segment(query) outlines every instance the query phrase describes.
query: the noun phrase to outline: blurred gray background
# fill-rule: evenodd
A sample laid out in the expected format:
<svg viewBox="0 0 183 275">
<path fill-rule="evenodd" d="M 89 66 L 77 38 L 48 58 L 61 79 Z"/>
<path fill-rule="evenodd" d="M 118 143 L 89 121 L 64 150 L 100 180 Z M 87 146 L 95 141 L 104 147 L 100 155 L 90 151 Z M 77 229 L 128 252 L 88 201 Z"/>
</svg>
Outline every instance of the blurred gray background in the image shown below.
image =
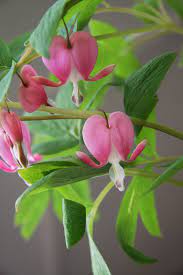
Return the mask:
<svg viewBox="0 0 183 275">
<path fill-rule="evenodd" d="M 0 175 L 0 275 L 87 275 L 91 274 L 90 262 L 88 244 L 85 238 L 76 246 L 71 251 L 66 250 L 63 233 L 63 229 L 54 216 L 51 210 L 48 211 L 41 224 L 32 239 L 28 242 L 22 240 L 17 229 L 15 229 L 13 221 L 14 213 L 14 204 L 16 199 L 23 191 L 25 187 L 23 182 L 15 175 L 9 175 L 2 173 Z M 130 260 L 120 249 L 115 237 L 115 232 L 114 228 L 116 215 L 122 195 L 114 189 L 105 200 L 101 208 L 102 213 L 100 222 L 96 224 L 97 230 L 95 236 L 96 242 L 108 264 L 113 275 L 178 275 L 183 274 L 183 189 L 166 184 L 159 188 L 156 194 L 158 212 L 163 238 L 157 239 L 150 237 L 141 224 L 139 222 L 137 241 L 137 247 L 145 252 L 146 255 L 157 257 L 159 259 L 159 263 L 152 265 L 141 266 Z M 48 0 L 0 0 L 0 36 L 8 41 L 17 35 L 34 28 L 45 11 L 54 1 Z M 176 63 L 172 67 L 160 88 L 158 108 L 158 121 L 183 131 L 182 116 L 183 90 L 182 91 L 183 79 L 183 70 L 177 68 Z M 170 35 L 165 37 L 157 39 L 142 46 L 137 49 L 137 53 L 142 63 L 146 62 L 151 58 L 168 50 L 180 50 L 182 43 L 182 37 L 175 35 Z M 183 147 L 181 142 L 164 134 L 158 133 L 158 152 L 162 155 L 170 155 L 183 154 Z M 103 19 L 112 22 L 121 29 L 129 27 L 135 27 L 137 22 L 134 18 L 123 15 L 106 14 L 99 17 Z M 112 90 L 109 94 L 105 104 L 105 111 L 109 111 L 121 110 L 121 99 L 119 94 Z M 93 194 L 96 195 L 101 189 L 101 181 L 105 182 L 106 178 L 95 181 L 92 185 L 94 190 Z M 133 1 L 122 0 L 118 1 L 111 0 L 112 5 L 130 5 Z"/>
</svg>

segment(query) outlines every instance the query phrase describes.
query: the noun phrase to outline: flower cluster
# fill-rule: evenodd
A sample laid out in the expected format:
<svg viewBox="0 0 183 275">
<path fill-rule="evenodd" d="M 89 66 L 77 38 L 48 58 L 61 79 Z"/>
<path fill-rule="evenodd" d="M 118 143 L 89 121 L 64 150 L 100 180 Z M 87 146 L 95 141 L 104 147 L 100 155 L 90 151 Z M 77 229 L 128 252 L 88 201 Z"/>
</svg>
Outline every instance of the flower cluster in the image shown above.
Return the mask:
<svg viewBox="0 0 183 275">
<path fill-rule="evenodd" d="M 42 57 L 43 62 L 50 72 L 58 78 L 59 82 L 54 82 L 42 76 L 39 76 L 34 68 L 30 65 L 24 65 L 18 74 L 21 80 L 19 91 L 19 100 L 25 111 L 30 113 L 35 111 L 42 105 L 50 106 L 49 100 L 45 91 L 45 86 L 56 87 L 64 85 L 70 80 L 73 85 L 73 89 L 72 100 L 78 107 L 83 99 L 82 93 L 79 89 L 78 83 L 80 80 L 89 81 L 96 81 L 112 73 L 115 65 L 109 65 L 93 77 L 90 75 L 95 66 L 98 54 L 98 49 L 96 41 L 88 32 L 74 32 L 66 39 L 61 36 L 54 37 L 49 50 L 50 55 L 49 59 Z M 142 141 L 136 148 L 128 160 L 128 156 L 132 148 L 134 140 L 134 131 L 132 123 L 128 116 L 121 112 L 110 113 L 109 118 L 96 115 L 89 117 L 83 126 L 83 139 L 86 146 L 89 151 L 99 163 L 95 163 L 89 156 L 82 152 L 77 152 L 78 158 L 89 166 L 96 168 L 102 167 L 108 163 L 112 164 L 109 171 L 110 177 L 120 191 L 124 190 L 124 179 L 125 175 L 124 170 L 119 161 L 132 161 L 143 151 L 147 141 Z M 42 157 L 39 155 L 33 155 L 31 149 L 31 139 L 29 131 L 25 123 L 21 122 L 17 115 L 13 112 L 2 110 L 0 113 L 0 167 L 3 171 L 10 172 L 14 172 L 21 168 L 26 167 L 31 163 L 39 161 Z"/>
<path fill-rule="evenodd" d="M 74 32 L 69 38 L 69 40 L 59 36 L 54 37 L 49 50 L 50 54 L 50 59 L 42 58 L 43 62 L 50 72 L 56 76 L 60 81 L 57 83 L 51 81 L 42 76 L 38 76 L 36 71 L 29 65 L 25 65 L 22 69 L 20 75 L 22 81 L 21 85 L 19 89 L 19 98 L 22 105 L 27 112 L 33 112 L 38 109 L 42 105 L 49 105 L 47 96 L 45 91 L 44 86 L 57 87 L 65 84 L 69 81 L 71 81 L 73 85 L 73 91 L 72 100 L 75 105 L 79 106 L 83 99 L 82 93 L 79 91 L 78 82 L 79 80 L 92 81 L 96 81 L 110 74 L 114 70 L 114 65 L 110 65 L 102 70 L 96 75 L 92 77 L 90 75 L 96 63 L 97 58 L 98 54 L 98 49 L 96 41 L 89 33 L 85 32 Z"/>
</svg>

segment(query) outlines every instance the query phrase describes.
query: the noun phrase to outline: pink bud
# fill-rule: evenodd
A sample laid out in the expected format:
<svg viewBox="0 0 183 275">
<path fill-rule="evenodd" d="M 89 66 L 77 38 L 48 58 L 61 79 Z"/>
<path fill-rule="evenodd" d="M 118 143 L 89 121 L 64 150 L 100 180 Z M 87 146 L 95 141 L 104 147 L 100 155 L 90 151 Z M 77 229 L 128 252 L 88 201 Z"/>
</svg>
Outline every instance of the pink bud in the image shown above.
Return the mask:
<svg viewBox="0 0 183 275">
<path fill-rule="evenodd" d="M 17 143 L 21 143 L 23 140 L 23 136 L 22 132 L 21 123 L 18 117 L 15 112 L 10 112 L 3 110 L 0 113 L 0 123 L 2 127 L 11 140 L 13 144 Z"/>
<path fill-rule="evenodd" d="M 71 81 L 73 84 L 73 93 L 72 97 L 74 102 L 78 107 L 81 101 L 81 94 L 78 87 L 78 80 L 94 81 L 98 80 L 110 74 L 114 70 L 114 65 L 110 65 L 99 72 L 96 76 L 92 77 L 90 75 L 96 63 L 97 58 L 98 54 L 98 47 L 95 38 L 86 32 L 74 32 L 70 37 L 70 44 L 69 46 L 67 40 L 60 36 L 55 36 L 50 47 L 50 59 L 43 58 L 43 62 L 50 72 L 51 71 L 60 80 L 64 85 L 67 81 Z"/>
<path fill-rule="evenodd" d="M 33 68 L 31 65 L 24 65 L 22 69 L 20 74 L 22 79 L 22 82 L 19 89 L 19 99 L 25 111 L 29 112 L 33 112 L 38 109 L 41 105 L 49 105 L 48 102 L 48 98 L 47 96 L 43 85 L 54 87 L 58 87 L 61 83 L 56 83 L 49 80 L 43 77 L 37 75 L 37 73 Z"/>
<path fill-rule="evenodd" d="M 83 129 L 83 139 L 86 146 L 89 151 L 95 158 L 99 163 L 98 165 L 92 160 L 86 154 L 82 152 L 77 152 L 77 155 L 80 160 L 93 167 L 98 168 L 110 163 L 112 164 L 109 173 L 111 180 L 115 183 L 117 188 L 121 191 L 125 190 L 123 181 L 125 176 L 123 168 L 119 164 L 120 161 L 128 161 L 128 156 L 132 148 L 134 140 L 134 132 L 133 125 L 129 117 L 125 114 L 121 112 L 116 112 L 111 114 L 107 122 L 105 118 L 98 115 L 91 116 L 85 123 Z M 132 154 L 130 160 L 135 160 L 145 147 L 146 141 L 140 143 Z"/>
<path fill-rule="evenodd" d="M 27 167 L 28 163 L 33 163 L 41 160 L 41 156 L 37 154 L 33 156 L 31 149 L 31 137 L 28 128 L 24 123 L 20 121 L 17 115 L 13 112 L 8 112 L 4 110 L 0 112 L 0 121 L 1 125 L 0 132 L 0 158 L 1 156 L 0 165 L 0 169 L 6 172 L 15 172 L 19 169 L 23 167 Z"/>
</svg>

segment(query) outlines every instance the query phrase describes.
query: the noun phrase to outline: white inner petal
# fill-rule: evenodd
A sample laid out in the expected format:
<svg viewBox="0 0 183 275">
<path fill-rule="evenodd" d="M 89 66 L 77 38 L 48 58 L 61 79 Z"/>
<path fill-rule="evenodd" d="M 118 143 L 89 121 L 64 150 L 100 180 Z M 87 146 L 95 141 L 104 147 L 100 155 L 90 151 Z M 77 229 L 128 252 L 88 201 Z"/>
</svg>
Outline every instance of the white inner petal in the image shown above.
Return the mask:
<svg viewBox="0 0 183 275">
<path fill-rule="evenodd" d="M 111 179 L 114 183 L 118 189 L 120 191 L 124 191 L 125 187 L 124 188 L 124 183 L 125 173 L 123 168 L 119 163 L 121 159 L 121 158 L 118 152 L 113 144 L 112 145 L 112 149 L 108 159 L 108 162 L 112 164 L 109 170 L 109 175 Z"/>
<path fill-rule="evenodd" d="M 112 145 L 112 149 L 108 159 L 108 162 L 112 164 L 112 163 L 116 162 L 120 162 L 121 158 L 117 150 L 113 144 Z"/>
<path fill-rule="evenodd" d="M 73 91 L 72 96 L 73 100 L 77 107 L 80 105 L 81 101 L 81 94 L 79 90 L 78 83 L 79 80 L 82 80 L 82 76 L 80 74 L 74 66 L 72 66 L 71 74 L 70 75 L 68 80 L 72 82 L 73 84 Z"/>
<path fill-rule="evenodd" d="M 109 170 L 109 175 L 111 179 L 112 180 L 119 191 L 124 191 L 125 187 L 124 188 L 124 183 L 125 173 L 123 167 L 122 168 L 118 162 L 115 162 L 114 164 L 113 162 Z"/>
</svg>

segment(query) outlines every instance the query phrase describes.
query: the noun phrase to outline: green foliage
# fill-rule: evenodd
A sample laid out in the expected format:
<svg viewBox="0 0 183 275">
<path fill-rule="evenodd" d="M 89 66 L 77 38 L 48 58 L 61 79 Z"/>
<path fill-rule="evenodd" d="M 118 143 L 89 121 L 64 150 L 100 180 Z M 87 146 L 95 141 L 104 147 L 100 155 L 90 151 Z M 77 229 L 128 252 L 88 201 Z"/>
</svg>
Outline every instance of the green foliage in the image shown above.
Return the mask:
<svg viewBox="0 0 183 275">
<path fill-rule="evenodd" d="M 61 169 L 53 171 L 53 172 L 49 171 L 48 174 L 39 180 L 27 189 L 21 196 L 18 201 L 20 202 L 24 197 L 31 194 L 31 195 L 46 191 L 55 188 L 59 188 L 65 185 L 84 180 L 88 179 L 108 173 L 108 166 L 99 169 L 95 169 L 88 166 L 67 166 L 69 167 L 64 167 Z M 29 169 L 32 169 L 30 168 L 23 170 L 25 172 L 19 172 L 20 175 L 24 174 L 23 178 L 29 182 L 30 176 L 31 178 Z"/>
<path fill-rule="evenodd" d="M 54 190 L 48 191 L 31 196 L 27 196 L 27 198 L 22 202 L 18 208 L 18 210 L 15 214 L 15 223 L 20 229 L 21 236 L 25 239 L 30 239 L 40 222 L 42 217 L 44 214 L 50 200 L 51 200 L 52 204 L 53 211 L 61 224 L 62 220 L 62 202 L 64 198 L 68 199 L 81 204 L 88 207 L 91 203 L 91 200 L 89 184 L 86 180 L 81 182 L 78 182 L 73 185 L 69 185 L 64 187 L 59 190 Z"/>
<path fill-rule="evenodd" d="M 27 182 L 30 184 L 32 184 L 39 180 L 50 173 L 54 171 L 58 170 L 62 168 L 69 167 L 73 167 L 78 165 L 75 159 L 73 158 L 60 158 L 60 161 L 49 161 L 35 164 L 30 167 L 26 169 L 20 169 L 18 172 L 20 176 L 21 177 Z"/>
<path fill-rule="evenodd" d="M 44 57 L 49 57 L 49 52 L 48 50 L 53 37 L 56 35 L 57 28 L 59 24 L 60 20 L 65 14 L 68 8 L 69 8 L 73 5 L 79 1 L 76 1 L 58 0 L 49 8 L 42 18 L 40 22 L 36 28 L 33 32 L 30 37 L 30 42 L 33 48 L 41 55 L 46 56 Z"/>
<path fill-rule="evenodd" d="M 102 191 L 97 198 L 94 203 L 92 207 L 92 208 L 89 209 L 87 219 L 87 232 L 89 243 L 91 259 L 92 266 L 92 270 L 94 275 L 111 275 L 110 271 L 104 259 L 100 253 L 96 245 L 93 240 L 93 230 L 94 222 L 96 218 L 97 212 L 100 205 L 106 195 L 114 185 L 111 181 Z"/>
<path fill-rule="evenodd" d="M 57 190 L 52 190 L 51 192 L 50 190 L 52 201 L 52 205 L 53 211 L 55 215 L 58 219 L 61 224 L 62 221 L 62 216 L 63 218 L 62 211 L 62 203 L 63 197 L 59 191 Z"/>
<path fill-rule="evenodd" d="M 148 195 L 142 198 L 142 196 L 147 189 L 153 184 L 153 179 L 145 177 L 139 176 L 135 176 L 131 181 L 129 186 L 127 190 L 124 195 L 123 199 L 121 203 L 116 225 L 116 230 L 118 238 L 122 247 L 127 254 L 136 261 L 142 263 L 152 263 L 157 260 L 144 256 L 140 251 L 137 251 L 134 247 L 137 228 L 138 216 L 140 216 L 144 225 L 150 234 L 157 237 L 161 236 L 160 228 L 159 226 L 155 202 L 154 192 L 149 193 Z M 146 139 L 148 143 L 143 153 L 145 158 L 151 158 L 157 156 L 156 151 L 156 134 L 154 130 L 146 128 L 143 128 L 138 137 L 136 141 L 137 144 L 144 139 Z M 147 121 L 155 122 L 156 118 L 154 110 L 149 117 Z M 144 167 L 145 171 L 152 171 L 152 167 Z"/>
<path fill-rule="evenodd" d="M 11 55 L 16 62 L 18 62 L 19 58 L 20 58 L 25 48 L 25 43 L 28 39 L 30 35 L 31 34 L 27 32 L 15 38 L 8 44 L 10 52 L 11 52 Z"/>
<path fill-rule="evenodd" d="M 12 58 L 10 50 L 7 44 L 1 39 L 0 40 L 0 71 L 2 70 L 9 69 L 11 66 L 12 62 Z"/>
<path fill-rule="evenodd" d="M 77 203 L 69 200 L 63 199 L 63 207 L 62 205 L 63 213 L 63 220 L 65 239 L 67 248 L 71 247 L 79 241 L 80 241 L 83 236 L 85 232 L 86 220 L 86 211 L 85 207 L 80 204 Z"/>
<path fill-rule="evenodd" d="M 118 239 L 121 245 L 124 250 L 131 258 L 140 263 L 152 263 L 156 262 L 156 259 L 150 258 L 146 256 L 136 249 L 134 248 L 134 244 L 137 226 L 138 212 L 139 195 L 141 191 L 140 185 L 141 183 L 137 177 L 135 177 L 125 192 L 119 211 L 116 224 L 116 231 Z"/>
<path fill-rule="evenodd" d="M 11 83 L 14 72 L 15 66 L 16 63 L 13 61 L 10 69 L 5 76 L 1 79 L 0 84 L 0 102 L 2 102 L 7 93 Z"/>
<path fill-rule="evenodd" d="M 21 204 L 15 216 L 15 225 L 19 227 L 20 227 L 22 237 L 26 239 L 30 239 L 30 238 L 38 225 L 45 211 L 48 206 L 49 198 L 49 192 L 43 192 L 45 193 L 38 194 L 32 197 L 27 197 Z"/>
<path fill-rule="evenodd" d="M 143 223 L 149 233 L 153 236 L 161 237 L 161 233 L 158 220 L 156 207 L 155 204 L 155 196 L 154 192 L 150 192 L 148 195 L 143 198 L 142 197 L 139 201 L 139 213 Z M 144 154 L 146 158 L 152 158 L 157 157 L 156 148 L 156 135 L 155 130 L 147 128 L 143 128 L 137 139 L 137 143 L 144 139 L 145 138 L 146 139 L 148 143 L 144 151 L 143 152 L 143 156 Z M 144 191 L 148 189 L 153 183 L 153 179 L 136 176 L 137 177 L 134 177 L 137 182 L 138 186 L 140 188 L 142 195 Z M 155 122 L 156 120 L 155 109 L 151 114 L 148 119 L 148 121 Z M 153 171 L 152 167 L 144 167 L 145 171 L 153 172 Z"/>
<path fill-rule="evenodd" d="M 151 187 L 146 190 L 147 191 L 143 193 L 147 195 L 150 192 L 157 188 L 158 187 L 163 183 L 165 182 L 173 176 L 179 171 L 183 168 L 183 157 L 180 157 L 179 159 L 172 164 L 157 178 L 153 183 Z"/>
<path fill-rule="evenodd" d="M 129 77 L 126 81 L 124 95 L 124 100 L 125 110 L 128 115 L 133 116 L 138 118 L 147 119 L 147 118 L 154 108 L 157 102 L 157 91 L 168 70 L 172 64 L 176 57 L 175 53 L 166 53 L 162 55 L 153 59 L 138 70 Z M 142 127 L 138 126 L 139 127 L 135 127 L 137 135 Z"/>
<path fill-rule="evenodd" d="M 28 123 L 30 129 L 33 134 L 39 135 L 39 139 L 37 139 L 37 143 L 34 146 L 34 151 L 44 155 L 48 155 L 53 154 L 64 152 L 64 151 L 79 145 L 80 133 L 80 120 L 65 119 L 61 120 L 49 120 L 43 121 L 43 120 L 38 123 L 36 121 L 32 121 Z M 56 97 L 56 106 L 61 108 L 76 109 L 75 105 L 71 102 L 72 89 L 72 85 L 73 84 L 69 83 L 60 88 L 58 93 Z M 31 115 L 43 115 L 43 113 L 39 112 L 35 112 Z M 50 137 L 45 142 L 45 136 Z M 40 138 L 42 141 L 42 137 L 44 137 L 43 142 L 40 143 Z"/>
<path fill-rule="evenodd" d="M 139 67 L 139 63 L 132 50 L 129 43 L 124 39 L 126 38 L 118 37 L 112 37 L 114 38 L 104 39 L 98 40 L 99 51 L 97 64 L 96 64 L 94 72 L 98 71 L 104 67 L 110 64 L 116 64 L 115 73 L 117 75 L 121 77 L 127 77 Z M 89 24 L 89 27 L 91 32 L 94 36 L 106 34 L 111 33 L 118 31 L 118 30 L 108 23 L 97 20 L 91 20 Z"/>
<path fill-rule="evenodd" d="M 102 1 L 103 0 L 87 0 L 83 2 L 85 3 L 85 5 L 83 9 L 79 15 L 78 14 L 77 27 L 78 31 L 82 30 L 88 23 L 92 16 L 95 12 L 96 8 Z"/>
<path fill-rule="evenodd" d="M 68 136 L 63 136 L 57 139 L 53 139 L 49 141 L 40 143 L 34 145 L 33 149 L 35 150 L 33 151 L 42 155 L 49 155 L 56 154 L 60 152 L 61 153 L 66 150 L 75 147 L 77 144 L 78 146 L 78 140 L 75 138 L 71 136 L 70 136 L 68 140 Z"/>
<path fill-rule="evenodd" d="M 166 0 L 167 4 L 182 18 L 183 18 L 183 2 L 180 0 Z"/>
<path fill-rule="evenodd" d="M 155 10 L 159 11 L 158 10 L 158 1 L 156 0 L 143 0 L 138 3 L 134 5 L 133 9 L 147 14 L 148 16 L 148 14 L 152 16 L 157 17 Z M 148 19 L 143 19 L 145 18 L 139 16 L 137 17 L 143 21 L 148 24 L 148 23 L 150 24 L 154 23 L 153 21 Z"/>
<path fill-rule="evenodd" d="M 40 22 L 36 28 L 33 32 L 30 37 L 30 42 L 33 47 L 39 54 L 49 58 L 49 52 L 48 50 L 53 37 L 55 36 L 60 25 L 62 25 L 61 20 L 65 15 L 67 23 L 71 18 L 79 13 L 78 20 L 79 29 L 84 28 L 93 14 L 96 7 L 101 1 L 97 0 L 93 1 L 83 0 L 59 0 L 49 8 L 42 18 Z M 70 15 L 67 17 L 67 13 Z"/>
<path fill-rule="evenodd" d="M 99 251 L 90 234 L 88 234 L 89 244 L 90 248 L 90 252 L 92 264 L 92 270 L 94 275 L 111 275 L 110 271 L 107 265 L 104 260 L 104 259 Z"/>
</svg>

